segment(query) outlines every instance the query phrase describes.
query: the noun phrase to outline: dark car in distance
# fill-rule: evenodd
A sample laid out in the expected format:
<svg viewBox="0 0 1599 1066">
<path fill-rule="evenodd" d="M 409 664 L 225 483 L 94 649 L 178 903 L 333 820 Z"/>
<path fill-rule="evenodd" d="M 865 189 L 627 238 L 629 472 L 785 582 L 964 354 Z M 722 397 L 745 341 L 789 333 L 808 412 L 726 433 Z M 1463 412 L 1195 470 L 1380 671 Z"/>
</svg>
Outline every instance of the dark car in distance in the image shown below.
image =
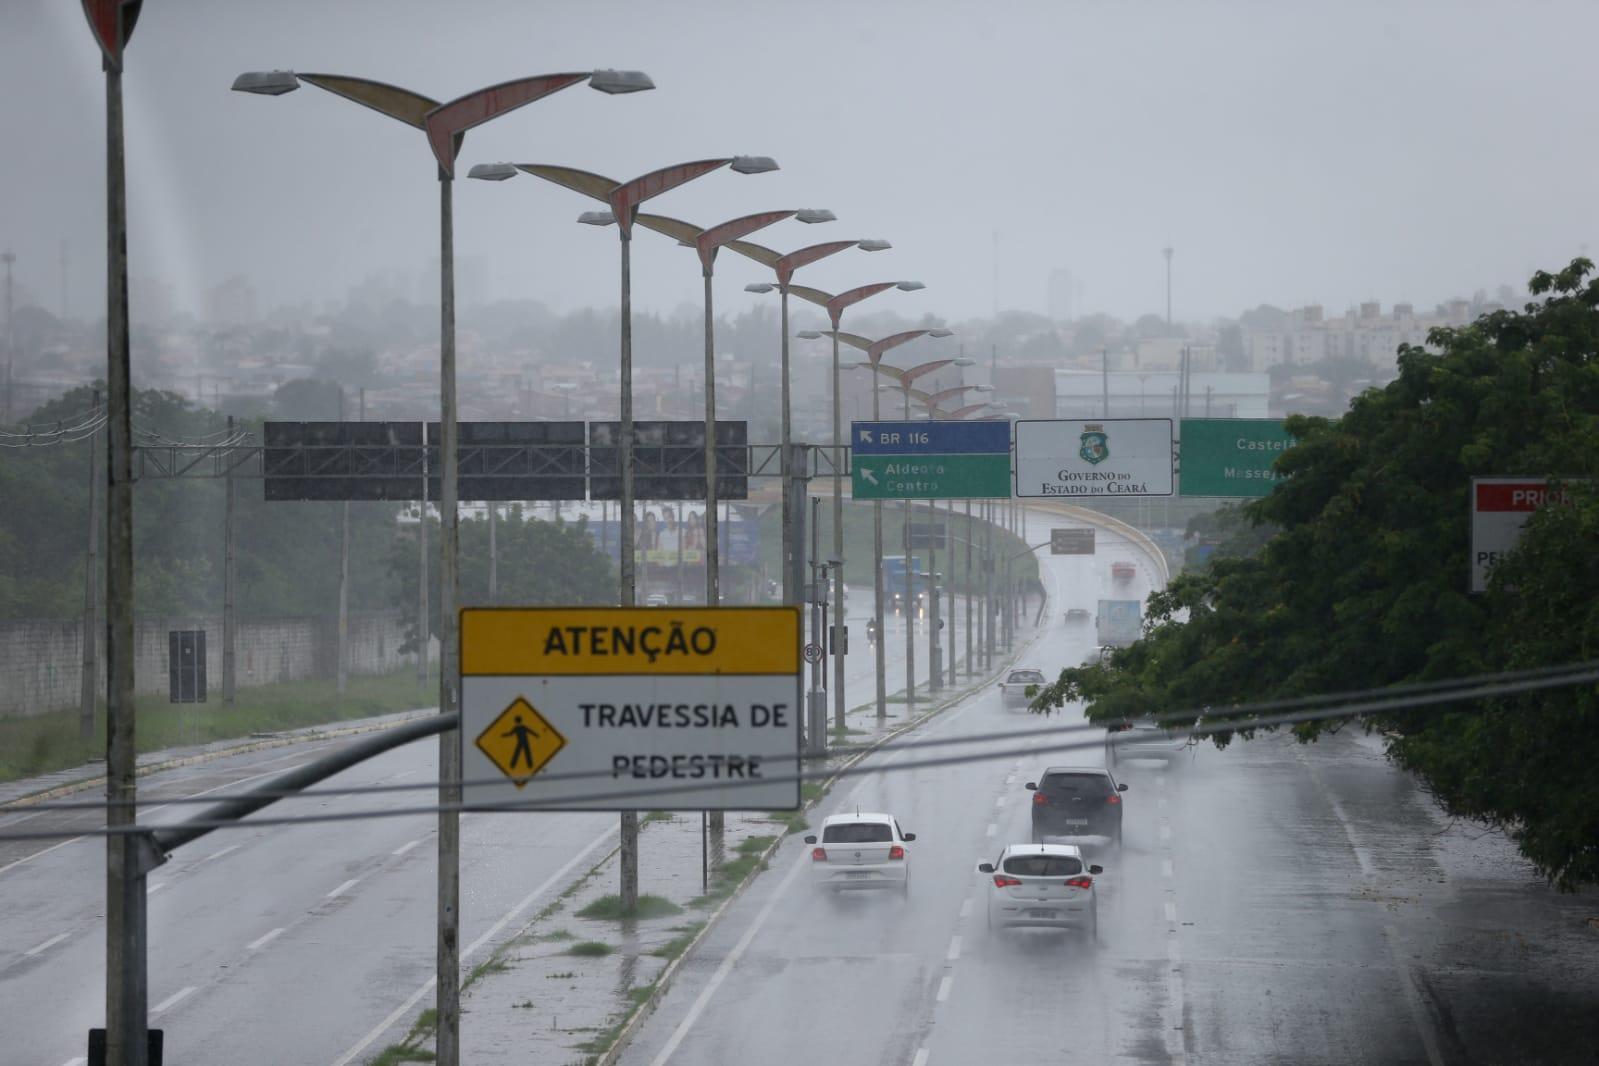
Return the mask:
<svg viewBox="0 0 1599 1066">
<path fill-rule="evenodd" d="M 1128 786 L 1117 782 L 1107 769 L 1088 767 L 1048 767 L 1038 781 L 1026 783 L 1026 788 L 1034 793 L 1031 808 L 1032 838 L 1034 843 L 1047 843 L 1052 838 L 1105 837 L 1117 846 L 1121 846 L 1123 807 L 1121 794 Z"/>
</svg>

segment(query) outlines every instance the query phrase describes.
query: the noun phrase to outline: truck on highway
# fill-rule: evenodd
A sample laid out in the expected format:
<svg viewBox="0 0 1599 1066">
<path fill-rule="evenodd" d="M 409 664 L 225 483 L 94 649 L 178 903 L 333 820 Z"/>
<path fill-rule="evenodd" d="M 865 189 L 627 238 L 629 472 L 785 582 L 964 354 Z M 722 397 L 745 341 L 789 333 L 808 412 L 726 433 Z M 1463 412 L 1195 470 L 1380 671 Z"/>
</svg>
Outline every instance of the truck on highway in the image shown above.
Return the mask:
<svg viewBox="0 0 1599 1066">
<path fill-rule="evenodd" d="M 903 610 L 906 593 L 905 555 L 901 555 L 883 556 L 882 565 L 883 571 L 885 603 L 890 610 L 898 612 Z M 911 555 L 912 572 L 911 591 L 914 612 L 918 617 L 925 608 L 927 597 L 927 579 L 920 576 L 925 562 L 917 556 Z"/>
<path fill-rule="evenodd" d="M 1098 603 L 1096 622 L 1097 643 L 1102 647 L 1125 647 L 1133 643 L 1140 637 L 1142 624 L 1139 600 L 1116 600 L 1100 599 Z"/>
</svg>

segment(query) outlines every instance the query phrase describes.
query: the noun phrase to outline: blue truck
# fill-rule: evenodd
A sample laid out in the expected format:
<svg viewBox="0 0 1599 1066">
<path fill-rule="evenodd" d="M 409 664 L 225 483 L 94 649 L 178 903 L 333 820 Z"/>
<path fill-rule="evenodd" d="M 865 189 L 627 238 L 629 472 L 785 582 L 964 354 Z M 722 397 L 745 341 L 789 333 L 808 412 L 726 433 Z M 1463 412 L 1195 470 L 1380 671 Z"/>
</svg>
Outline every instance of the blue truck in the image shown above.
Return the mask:
<svg viewBox="0 0 1599 1066">
<path fill-rule="evenodd" d="M 905 605 L 906 586 L 905 555 L 884 556 L 882 561 L 884 580 L 884 598 L 885 608 L 897 612 L 902 612 Z M 927 579 L 919 576 L 925 566 L 925 561 L 918 556 L 911 555 L 912 572 L 911 591 L 915 613 L 919 618 L 925 611 L 927 606 L 928 586 Z"/>
</svg>

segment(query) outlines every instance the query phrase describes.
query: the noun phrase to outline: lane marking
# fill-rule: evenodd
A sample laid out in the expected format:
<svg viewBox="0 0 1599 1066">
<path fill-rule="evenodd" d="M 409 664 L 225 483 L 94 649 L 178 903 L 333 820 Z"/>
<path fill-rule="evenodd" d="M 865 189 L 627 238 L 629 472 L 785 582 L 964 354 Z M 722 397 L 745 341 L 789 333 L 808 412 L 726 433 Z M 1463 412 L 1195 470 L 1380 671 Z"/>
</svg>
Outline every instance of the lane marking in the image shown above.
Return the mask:
<svg viewBox="0 0 1599 1066">
<path fill-rule="evenodd" d="M 923 1047 L 918 1049 L 913 1058 L 912 1066 L 926 1066 L 929 1056 L 929 1049 Z M 73 1060 L 76 1062 L 81 1062 L 84 1060 Z"/>
<path fill-rule="evenodd" d="M 1000 808 L 1004 807 L 1007 801 L 1008 797 L 1002 795 L 996 798 L 995 805 L 996 808 Z"/>
<path fill-rule="evenodd" d="M 1166 901 L 1164 907 L 1166 922 L 1175 924 L 1177 920 L 1176 904 L 1171 901 Z"/>
<path fill-rule="evenodd" d="M 0 875 L 42 856 L 89 838 L 84 836 L 77 836 L 57 843 L 0 867 Z M 187 795 L 186 799 L 198 798 L 223 788 L 231 787 L 290 771 L 299 767 L 303 763 L 245 778 Z M 142 810 L 145 817 L 171 806 L 170 803 Z"/>
<path fill-rule="evenodd" d="M 225 856 L 230 853 L 239 849 L 243 845 L 239 844 L 233 844 L 212 853 L 198 860 L 190 866 L 190 870 Z"/>
<path fill-rule="evenodd" d="M 193 986 L 186 986 L 151 1009 L 151 1016 L 163 1014 L 198 990 Z"/>
<path fill-rule="evenodd" d="M 22 865 L 34 859 L 87 838 L 83 836 L 78 836 L 48 847 L 0 867 L 0 876 L 14 868 Z"/>
<path fill-rule="evenodd" d="M 1158 774 L 1156 778 L 1157 785 L 1164 788 L 1166 784 L 1166 776 L 1163 774 Z"/>
<path fill-rule="evenodd" d="M 423 838 L 419 838 L 410 841 L 391 852 L 391 856 L 402 856 L 419 845 L 423 842 Z"/>
<path fill-rule="evenodd" d="M 944 1002 L 948 1000 L 951 991 L 953 980 L 953 975 L 945 975 L 941 980 L 936 995 L 937 1002 Z"/>
<path fill-rule="evenodd" d="M 672 1056 L 704 1010 L 711 998 L 748 948 L 773 911 L 777 902 L 809 860 L 802 857 L 790 870 L 757 915 L 754 921 L 719 966 L 657 1056 L 652 1061 L 651 1066 L 663 1066 Z M 346 1066 L 343 1062 L 334 1066 Z"/>
<path fill-rule="evenodd" d="M 1167 952 L 1169 960 L 1174 964 L 1179 964 L 1181 961 L 1181 951 L 1179 941 L 1175 935 L 1168 937 L 1167 946 Z"/>
<path fill-rule="evenodd" d="M 253 941 L 246 946 L 247 951 L 255 951 L 260 949 L 285 932 L 285 929 L 280 927 L 274 929 Z"/>
<path fill-rule="evenodd" d="M 1169 841 L 1171 838 L 1171 832 L 1170 825 L 1163 820 L 1159 828 L 1159 836 L 1162 841 Z"/>
<path fill-rule="evenodd" d="M 27 951 L 23 952 L 23 956 L 30 958 L 36 956 L 68 938 L 69 933 L 61 933 L 46 940 Z"/>
<path fill-rule="evenodd" d="M 612 819 L 613 824 L 530 892 L 465 949 L 461 956 L 462 963 L 500 932 L 597 848 L 619 831 L 616 820 Z M 398 1007 L 335 1061 L 331 1066 L 347 1066 L 383 1035 L 433 990 L 436 980 L 431 977 Z"/>
<path fill-rule="evenodd" d="M 969 917 L 974 905 L 974 898 L 968 897 L 962 903 L 959 913 L 959 917 L 963 919 Z"/>
<path fill-rule="evenodd" d="M 170 882 L 165 881 L 159 882 L 151 882 L 147 883 L 147 897 L 155 894 L 166 888 Z"/>
<path fill-rule="evenodd" d="M 1157 797 L 1157 807 L 1162 810 L 1168 809 L 1168 799 L 1164 796 Z"/>
<path fill-rule="evenodd" d="M 952 962 L 958 959 L 960 955 L 962 943 L 962 939 L 960 935 L 956 935 L 952 937 L 946 958 Z"/>
<path fill-rule="evenodd" d="M 997 826 L 995 823 L 991 823 L 986 827 L 985 834 L 986 836 L 991 837 L 995 836 L 997 831 Z"/>
<path fill-rule="evenodd" d="M 86 1066 L 88 1060 L 84 1057 L 77 1057 L 67 1061 L 63 1066 Z"/>
<path fill-rule="evenodd" d="M 1171 859 L 1163 859 L 1161 865 L 1161 876 L 1168 879 L 1173 877 L 1173 864 Z"/>
<path fill-rule="evenodd" d="M 325 898 L 333 898 L 338 896 L 342 896 L 345 892 L 357 884 L 362 879 L 358 878 L 353 878 L 345 882 L 326 894 Z"/>
</svg>

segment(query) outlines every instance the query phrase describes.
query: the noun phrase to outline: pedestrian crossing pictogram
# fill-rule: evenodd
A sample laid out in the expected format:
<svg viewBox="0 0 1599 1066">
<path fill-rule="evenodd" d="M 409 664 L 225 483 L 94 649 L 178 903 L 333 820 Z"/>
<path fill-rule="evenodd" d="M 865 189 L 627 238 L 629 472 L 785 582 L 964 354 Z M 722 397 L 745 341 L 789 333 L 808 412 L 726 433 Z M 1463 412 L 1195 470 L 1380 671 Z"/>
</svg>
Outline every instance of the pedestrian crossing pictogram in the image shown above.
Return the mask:
<svg viewBox="0 0 1599 1066">
<path fill-rule="evenodd" d="M 476 746 L 520 789 L 547 765 L 565 745 L 565 738 L 524 698 L 519 696 L 476 737 Z"/>
</svg>

